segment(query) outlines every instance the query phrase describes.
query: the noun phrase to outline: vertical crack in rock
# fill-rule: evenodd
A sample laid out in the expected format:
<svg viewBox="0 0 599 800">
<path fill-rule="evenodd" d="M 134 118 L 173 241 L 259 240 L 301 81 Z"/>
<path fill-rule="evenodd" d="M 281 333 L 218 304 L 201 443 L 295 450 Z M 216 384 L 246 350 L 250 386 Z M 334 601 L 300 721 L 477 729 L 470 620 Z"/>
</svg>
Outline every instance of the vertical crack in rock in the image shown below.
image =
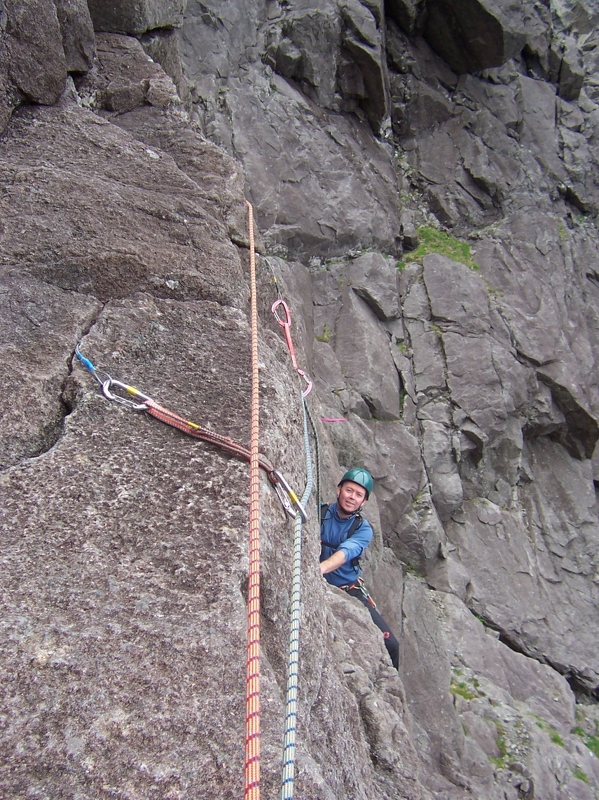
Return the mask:
<svg viewBox="0 0 599 800">
<path fill-rule="evenodd" d="M 46 398 L 44 405 L 54 407 L 53 419 L 41 424 L 38 435 L 33 441 L 38 444 L 33 444 L 20 459 L 10 464 L 6 468 L 17 466 L 22 460 L 39 458 L 53 449 L 60 441 L 64 433 L 66 420 L 75 409 L 77 401 L 77 387 L 72 378 L 75 351 L 73 350 L 68 358 L 66 374 L 62 380 L 56 401 Z M 100 318 L 103 310 L 104 306 L 96 311 L 80 332 L 79 341 L 89 334 Z M 47 385 L 49 381 L 43 381 L 42 387 Z"/>
<path fill-rule="evenodd" d="M 3 412 L 0 418 L 0 463 L 3 468 L 13 466 L 25 459 L 38 457 L 53 447 L 60 438 L 65 418 L 70 412 L 70 401 L 65 390 L 71 359 L 66 342 L 88 326 L 95 317 L 99 306 L 96 300 L 88 296 L 62 290 L 27 275 L 19 275 L 7 270 L 1 280 L 6 292 L 1 295 L 0 351 L 3 357 L 0 366 L 4 381 L 11 389 L 3 397 Z"/>
</svg>

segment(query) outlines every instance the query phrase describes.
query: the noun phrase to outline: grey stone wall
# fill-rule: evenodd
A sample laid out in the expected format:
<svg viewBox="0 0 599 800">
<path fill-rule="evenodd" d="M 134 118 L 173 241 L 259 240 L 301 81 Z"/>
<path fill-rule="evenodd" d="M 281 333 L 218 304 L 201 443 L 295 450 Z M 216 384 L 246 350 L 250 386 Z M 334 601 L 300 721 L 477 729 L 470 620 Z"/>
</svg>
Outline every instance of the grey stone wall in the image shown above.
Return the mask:
<svg viewBox="0 0 599 800">
<path fill-rule="evenodd" d="M 316 0 L 297 3 L 86 3 L 49 1 L 0 8 L 0 376 L 0 496 L 3 718 L 0 793 L 12 797 L 234 798 L 242 792 L 247 554 L 247 465 L 134 411 L 108 402 L 75 357 L 76 345 L 103 370 L 199 423 L 248 443 L 249 355 L 246 197 L 253 201 L 258 220 L 262 449 L 301 494 L 305 478 L 299 391 L 280 329 L 269 312 L 279 287 L 291 306 L 298 358 L 315 382 L 309 401 L 320 433 L 323 495 L 330 499 L 342 469 L 360 463 L 372 471 L 376 488 L 366 510 L 376 536 L 363 565 L 368 586 L 401 641 L 401 666 L 397 674 L 365 609 L 320 580 L 314 501 L 304 536 L 296 797 L 306 800 L 348 798 L 592 800 L 599 786 L 596 740 L 599 661 L 597 621 L 599 354 L 596 9 L 584 0 L 517 4 Z M 290 594 L 292 530 L 265 478 L 262 485 L 262 792 L 279 793 Z M 429 229 L 469 246 L 459 257 L 436 246 L 410 260 Z"/>
</svg>

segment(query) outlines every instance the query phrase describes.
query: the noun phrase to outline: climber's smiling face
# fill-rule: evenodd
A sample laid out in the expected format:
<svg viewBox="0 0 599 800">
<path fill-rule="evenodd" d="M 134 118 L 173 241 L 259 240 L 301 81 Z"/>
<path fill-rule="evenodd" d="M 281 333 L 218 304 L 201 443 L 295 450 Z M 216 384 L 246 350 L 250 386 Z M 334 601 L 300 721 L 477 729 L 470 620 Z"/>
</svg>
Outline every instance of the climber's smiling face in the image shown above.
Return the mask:
<svg viewBox="0 0 599 800">
<path fill-rule="evenodd" d="M 366 500 L 366 490 L 358 484 L 351 481 L 346 481 L 337 488 L 338 513 L 342 516 L 350 516 L 360 509 Z"/>
</svg>

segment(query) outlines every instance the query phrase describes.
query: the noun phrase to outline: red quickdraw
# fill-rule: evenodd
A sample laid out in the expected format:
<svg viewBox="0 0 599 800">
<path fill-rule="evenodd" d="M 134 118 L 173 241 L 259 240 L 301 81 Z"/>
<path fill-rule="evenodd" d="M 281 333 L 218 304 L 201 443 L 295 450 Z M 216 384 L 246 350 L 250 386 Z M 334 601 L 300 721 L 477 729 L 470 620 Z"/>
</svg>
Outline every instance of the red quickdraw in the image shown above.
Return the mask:
<svg viewBox="0 0 599 800">
<path fill-rule="evenodd" d="M 303 378 L 307 385 L 302 393 L 302 397 L 306 397 L 312 389 L 312 382 L 305 372 L 298 366 L 290 330 L 291 326 L 291 314 L 289 308 L 283 299 L 278 299 L 272 306 L 271 310 L 275 317 L 278 323 L 284 330 L 285 337 L 292 362 L 293 367 L 301 378 Z M 282 305 L 286 318 L 282 318 L 279 314 L 279 309 Z"/>
</svg>

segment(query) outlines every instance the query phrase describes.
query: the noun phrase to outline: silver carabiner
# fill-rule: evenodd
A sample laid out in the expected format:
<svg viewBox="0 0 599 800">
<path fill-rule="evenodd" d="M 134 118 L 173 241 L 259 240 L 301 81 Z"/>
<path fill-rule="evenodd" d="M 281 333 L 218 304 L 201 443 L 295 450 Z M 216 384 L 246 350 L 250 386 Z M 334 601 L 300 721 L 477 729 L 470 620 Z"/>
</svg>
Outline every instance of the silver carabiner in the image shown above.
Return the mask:
<svg viewBox="0 0 599 800">
<path fill-rule="evenodd" d="M 293 505 L 299 512 L 304 522 L 307 522 L 307 514 L 300 502 L 299 499 L 286 480 L 277 470 L 273 470 L 273 474 L 281 485 Z"/>
<path fill-rule="evenodd" d="M 292 519 L 295 519 L 297 516 L 297 512 L 292 506 L 288 496 L 285 491 L 279 483 L 275 483 L 273 487 L 282 506 L 287 515 Z"/>
<path fill-rule="evenodd" d="M 147 410 L 148 406 L 146 402 L 152 399 L 148 396 L 143 394 L 133 387 L 113 379 L 110 377 L 102 383 L 102 390 L 105 397 L 110 400 L 135 410 Z M 111 391 L 114 387 L 145 401 L 141 403 L 136 403 L 128 398 L 117 395 Z"/>
</svg>

